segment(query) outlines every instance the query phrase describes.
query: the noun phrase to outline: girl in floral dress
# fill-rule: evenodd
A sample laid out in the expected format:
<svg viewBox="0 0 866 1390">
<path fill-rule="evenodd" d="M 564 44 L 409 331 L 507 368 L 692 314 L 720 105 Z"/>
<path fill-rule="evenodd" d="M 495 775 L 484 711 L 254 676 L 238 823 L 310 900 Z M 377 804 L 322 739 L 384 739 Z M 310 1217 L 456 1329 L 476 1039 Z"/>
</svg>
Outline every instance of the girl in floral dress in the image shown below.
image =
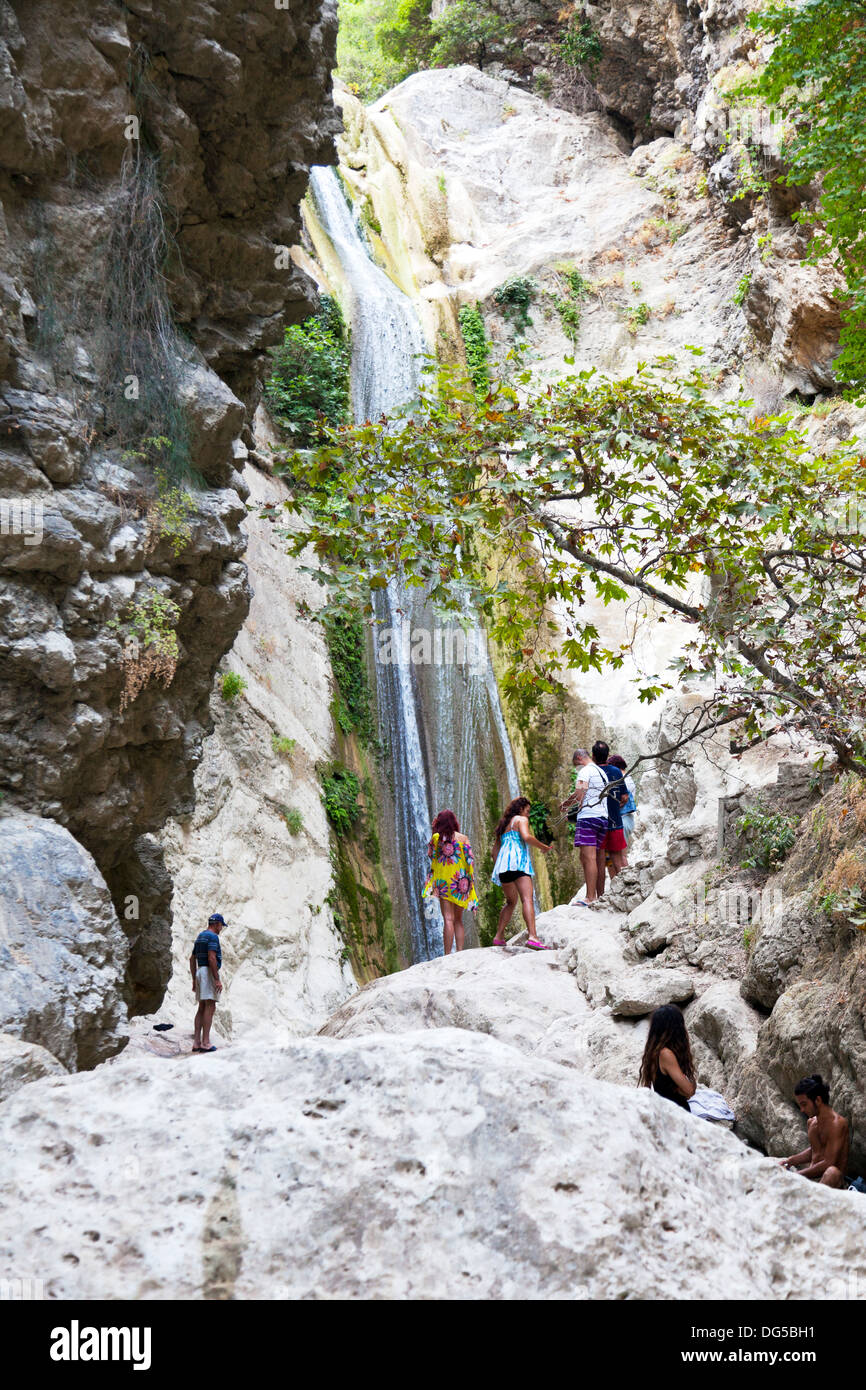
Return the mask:
<svg viewBox="0 0 866 1390">
<path fill-rule="evenodd" d="M 439 812 L 433 823 L 427 854 L 431 861 L 431 869 L 423 889 L 423 896 L 438 899 L 443 919 L 444 955 L 449 956 L 455 943 L 457 952 L 464 949 L 465 937 L 463 913 L 466 908 L 476 913 L 478 905 L 474 882 L 474 860 L 470 842 L 460 831 L 459 823 L 453 811 L 447 809 Z"/>
</svg>

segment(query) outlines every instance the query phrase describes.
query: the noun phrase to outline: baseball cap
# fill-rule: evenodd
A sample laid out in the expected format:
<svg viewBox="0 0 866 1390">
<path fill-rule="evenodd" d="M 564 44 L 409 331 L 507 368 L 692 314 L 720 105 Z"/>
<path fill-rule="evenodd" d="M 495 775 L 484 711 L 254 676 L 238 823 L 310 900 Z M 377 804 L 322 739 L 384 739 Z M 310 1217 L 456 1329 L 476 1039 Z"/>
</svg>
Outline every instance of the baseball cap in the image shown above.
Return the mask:
<svg viewBox="0 0 866 1390">
<path fill-rule="evenodd" d="M 209 916 L 208 920 L 208 924 L 216 922 L 220 923 L 221 925 L 225 925 L 225 920 L 221 913 L 214 913 Z"/>
</svg>

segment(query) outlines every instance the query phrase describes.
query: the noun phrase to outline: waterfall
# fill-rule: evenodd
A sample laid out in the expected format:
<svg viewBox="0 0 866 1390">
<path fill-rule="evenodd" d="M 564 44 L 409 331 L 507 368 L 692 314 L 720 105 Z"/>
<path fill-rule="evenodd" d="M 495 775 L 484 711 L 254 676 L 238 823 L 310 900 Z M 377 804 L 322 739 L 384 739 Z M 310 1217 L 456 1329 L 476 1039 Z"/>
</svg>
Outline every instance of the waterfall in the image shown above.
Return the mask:
<svg viewBox="0 0 866 1390">
<path fill-rule="evenodd" d="M 374 660 L 380 735 L 390 766 L 393 831 L 391 874 L 395 899 L 408 916 L 413 961 L 425 960 L 443 952 L 439 906 L 419 896 L 428 867 L 426 852 L 432 815 L 450 805 L 476 849 L 476 864 L 488 836 L 485 801 L 486 779 L 493 775 L 502 804 L 518 792 L 517 774 L 483 630 L 476 622 L 469 632 L 437 615 L 418 589 L 407 589 L 397 578 L 373 596 L 379 629 L 392 633 L 390 648 L 397 660 Z M 418 393 L 424 354 L 429 351 L 411 300 L 372 261 L 333 168 L 317 167 L 311 171 L 310 188 L 320 222 L 338 259 L 350 302 L 345 306 L 352 328 L 352 408 L 356 421 L 375 420 L 406 403 Z"/>
</svg>

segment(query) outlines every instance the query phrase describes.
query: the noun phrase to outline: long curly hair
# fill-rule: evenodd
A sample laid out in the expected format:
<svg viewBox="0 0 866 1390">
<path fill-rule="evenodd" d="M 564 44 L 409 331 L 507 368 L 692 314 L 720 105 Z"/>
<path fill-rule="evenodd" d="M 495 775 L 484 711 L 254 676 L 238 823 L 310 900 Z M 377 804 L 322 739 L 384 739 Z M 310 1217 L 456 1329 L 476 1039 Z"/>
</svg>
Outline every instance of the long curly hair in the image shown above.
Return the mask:
<svg viewBox="0 0 866 1390">
<path fill-rule="evenodd" d="M 495 838 L 498 842 L 513 818 L 524 814 L 532 804 L 527 797 L 518 796 L 509 803 L 495 829 Z"/>
<path fill-rule="evenodd" d="M 432 824 L 431 839 L 427 850 L 432 852 L 433 846 L 432 836 L 439 835 L 440 842 L 444 841 L 453 842 L 456 835 L 461 833 L 460 825 L 454 812 L 449 809 L 444 809 L 438 813 Z"/>
<path fill-rule="evenodd" d="M 687 1030 L 682 1012 L 676 1005 L 665 1005 L 655 1010 L 651 1017 L 649 1031 L 640 1068 L 639 1086 L 652 1088 L 659 1071 L 659 1055 L 662 1049 L 668 1048 L 673 1052 L 682 1071 L 690 1080 L 695 1081 L 695 1069 Z"/>
</svg>

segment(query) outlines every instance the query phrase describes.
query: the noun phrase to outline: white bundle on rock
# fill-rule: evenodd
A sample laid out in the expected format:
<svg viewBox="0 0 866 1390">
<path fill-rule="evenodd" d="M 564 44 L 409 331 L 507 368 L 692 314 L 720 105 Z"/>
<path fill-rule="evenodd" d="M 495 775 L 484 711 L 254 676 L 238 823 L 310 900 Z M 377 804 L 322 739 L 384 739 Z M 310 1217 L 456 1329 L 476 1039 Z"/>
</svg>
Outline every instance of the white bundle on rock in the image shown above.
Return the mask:
<svg viewBox="0 0 866 1390">
<path fill-rule="evenodd" d="M 732 1128 L 736 1118 L 735 1114 L 719 1092 L 699 1087 L 689 1102 L 691 1113 L 706 1120 Z"/>
</svg>

